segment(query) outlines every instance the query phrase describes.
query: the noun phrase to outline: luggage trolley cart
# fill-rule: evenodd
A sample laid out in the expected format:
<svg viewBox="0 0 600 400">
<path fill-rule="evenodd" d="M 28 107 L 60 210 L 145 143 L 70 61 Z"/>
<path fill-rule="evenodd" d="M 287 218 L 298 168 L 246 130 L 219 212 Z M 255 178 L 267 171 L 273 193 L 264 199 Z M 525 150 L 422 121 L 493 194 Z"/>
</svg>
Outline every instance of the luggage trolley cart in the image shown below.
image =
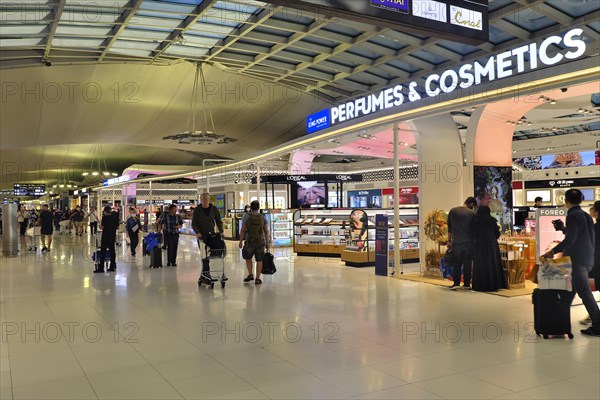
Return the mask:
<svg viewBox="0 0 600 400">
<path fill-rule="evenodd" d="M 202 284 L 209 286 L 213 289 L 216 282 L 220 282 L 222 288 L 224 288 L 228 279 L 225 274 L 225 265 L 226 247 L 219 249 L 211 248 L 203 241 L 199 239 L 198 244 L 202 260 L 202 271 L 198 281 L 198 286 L 202 286 Z M 210 263 L 211 260 L 220 260 L 219 267 L 211 270 Z"/>
</svg>

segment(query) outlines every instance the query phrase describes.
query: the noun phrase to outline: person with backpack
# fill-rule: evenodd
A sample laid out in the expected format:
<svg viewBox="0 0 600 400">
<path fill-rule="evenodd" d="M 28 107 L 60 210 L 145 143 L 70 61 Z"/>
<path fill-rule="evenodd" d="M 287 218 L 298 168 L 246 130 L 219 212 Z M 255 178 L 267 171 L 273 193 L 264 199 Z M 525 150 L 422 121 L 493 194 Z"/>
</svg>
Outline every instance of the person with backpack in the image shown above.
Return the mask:
<svg viewBox="0 0 600 400">
<path fill-rule="evenodd" d="M 259 202 L 256 200 L 250 203 L 251 212 L 244 214 L 242 221 L 242 226 L 240 235 L 239 248 L 242 249 L 242 256 L 245 261 L 248 272 L 248 276 L 244 280 L 244 282 L 249 282 L 253 280 L 257 285 L 262 283 L 261 277 L 263 260 L 266 246 L 270 242 L 268 222 L 265 216 L 259 212 L 260 206 Z M 256 276 L 253 275 L 253 267 L 252 258 L 254 257 L 256 261 Z"/>
<path fill-rule="evenodd" d="M 139 233 L 141 225 L 141 221 L 137 215 L 137 211 L 135 207 L 131 207 L 129 211 L 130 211 L 130 215 L 126 222 L 126 231 L 128 235 L 130 241 L 130 245 L 131 255 L 135 257 L 136 255 L 136 251 L 139 241 Z"/>
</svg>

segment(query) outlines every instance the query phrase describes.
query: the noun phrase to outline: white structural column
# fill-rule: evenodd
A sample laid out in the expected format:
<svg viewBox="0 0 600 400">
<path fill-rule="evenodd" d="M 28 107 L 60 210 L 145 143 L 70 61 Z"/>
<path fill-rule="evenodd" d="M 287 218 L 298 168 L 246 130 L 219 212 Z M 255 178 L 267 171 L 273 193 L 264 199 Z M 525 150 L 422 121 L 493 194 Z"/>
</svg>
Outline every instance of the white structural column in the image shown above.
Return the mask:
<svg viewBox="0 0 600 400">
<path fill-rule="evenodd" d="M 260 187 L 261 171 L 260 166 L 257 162 L 256 165 L 256 186 L 257 196 L 257 200 L 260 204 Z"/>
<path fill-rule="evenodd" d="M 419 172 L 419 214 L 420 236 L 420 256 L 421 270 L 425 271 L 427 246 L 433 246 L 424 236 L 424 223 L 426 215 L 436 209 L 447 211 L 454 207 L 462 204 L 466 196 L 472 195 L 473 187 L 472 178 L 464 174 L 462 146 L 460 135 L 455 123 L 450 114 L 443 114 L 414 120 L 409 122 L 412 128 L 417 132 L 416 137 L 417 141 Z M 463 185 L 464 179 L 471 180 L 470 186 Z M 470 192 L 465 192 L 465 187 L 471 187 Z"/>
<path fill-rule="evenodd" d="M 394 136 L 393 140 L 394 152 L 394 225 L 394 273 L 397 274 L 399 268 L 401 273 L 403 273 L 403 269 L 400 264 L 400 251 L 399 247 L 400 245 L 399 214 L 399 187 L 400 183 L 399 170 L 400 167 L 399 162 L 399 135 L 400 131 L 398 123 L 395 123 L 393 130 Z"/>
</svg>

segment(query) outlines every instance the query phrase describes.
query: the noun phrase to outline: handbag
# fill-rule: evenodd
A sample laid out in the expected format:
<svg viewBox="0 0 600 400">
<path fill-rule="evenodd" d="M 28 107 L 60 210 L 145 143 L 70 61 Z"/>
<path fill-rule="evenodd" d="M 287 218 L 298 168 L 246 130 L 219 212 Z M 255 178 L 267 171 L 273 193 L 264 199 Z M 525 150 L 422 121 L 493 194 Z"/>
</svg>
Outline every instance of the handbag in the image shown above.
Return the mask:
<svg viewBox="0 0 600 400">
<path fill-rule="evenodd" d="M 454 263 L 455 259 L 455 255 L 453 250 L 452 247 L 449 247 L 446 252 L 444 256 L 444 262 L 445 266 L 450 267 L 452 267 Z"/>
<path fill-rule="evenodd" d="M 272 275 L 276 273 L 277 271 L 274 261 L 274 257 L 272 253 L 267 250 L 263 256 L 263 261 L 262 274 L 267 275 Z"/>
</svg>

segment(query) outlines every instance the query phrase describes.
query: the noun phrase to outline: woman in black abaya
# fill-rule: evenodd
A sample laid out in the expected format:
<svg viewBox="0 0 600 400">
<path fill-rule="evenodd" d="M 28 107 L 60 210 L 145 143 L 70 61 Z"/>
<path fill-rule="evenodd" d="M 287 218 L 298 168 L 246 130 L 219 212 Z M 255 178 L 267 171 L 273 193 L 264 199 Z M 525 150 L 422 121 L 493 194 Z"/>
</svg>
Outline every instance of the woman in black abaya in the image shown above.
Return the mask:
<svg viewBox="0 0 600 400">
<path fill-rule="evenodd" d="M 475 239 L 473 277 L 472 286 L 473 290 L 485 292 L 494 291 L 507 288 L 506 278 L 502 268 L 499 246 L 497 241 L 500 235 L 500 230 L 496 219 L 492 217 L 488 206 L 483 205 L 479 207 L 473 223 L 473 235 Z"/>
</svg>

